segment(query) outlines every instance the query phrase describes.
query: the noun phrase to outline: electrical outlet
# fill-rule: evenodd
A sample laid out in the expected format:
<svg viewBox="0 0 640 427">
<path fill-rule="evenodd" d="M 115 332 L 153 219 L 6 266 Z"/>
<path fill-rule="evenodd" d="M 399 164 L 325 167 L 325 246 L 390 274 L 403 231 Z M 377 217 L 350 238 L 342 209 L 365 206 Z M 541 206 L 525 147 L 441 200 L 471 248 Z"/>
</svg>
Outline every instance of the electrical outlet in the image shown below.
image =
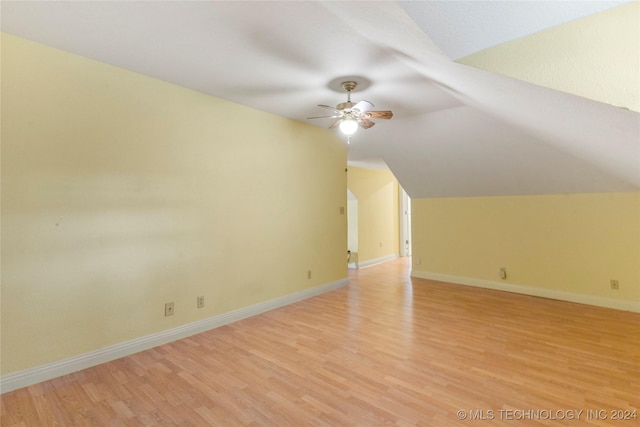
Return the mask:
<svg viewBox="0 0 640 427">
<path fill-rule="evenodd" d="M 197 308 L 203 308 L 204 306 L 204 296 L 198 296 L 197 299 Z"/>
<path fill-rule="evenodd" d="M 610 286 L 612 290 L 619 290 L 619 284 L 618 280 L 610 280 Z"/>
<path fill-rule="evenodd" d="M 499 274 L 500 278 L 504 280 L 507 278 L 507 273 L 506 268 L 501 268 Z"/>
<path fill-rule="evenodd" d="M 170 302 L 165 304 L 165 317 L 168 316 L 172 316 L 174 313 L 174 302 Z"/>
</svg>

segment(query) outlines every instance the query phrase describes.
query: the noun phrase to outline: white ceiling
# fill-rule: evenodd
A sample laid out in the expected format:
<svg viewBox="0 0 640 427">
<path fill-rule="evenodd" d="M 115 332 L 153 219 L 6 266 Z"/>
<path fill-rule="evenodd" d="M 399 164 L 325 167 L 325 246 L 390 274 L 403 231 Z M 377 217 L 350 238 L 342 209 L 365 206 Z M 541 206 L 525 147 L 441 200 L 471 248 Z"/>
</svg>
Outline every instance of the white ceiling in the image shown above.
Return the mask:
<svg viewBox="0 0 640 427">
<path fill-rule="evenodd" d="M 467 196 L 637 190 L 640 186 L 640 121 L 636 113 L 463 66 L 450 60 L 625 2 L 561 1 L 284 2 L 208 1 L 75 1 L 17 2 L 4 0 L 1 5 L 2 31 L 279 115 L 307 122 L 306 117 L 325 113 L 316 104 L 336 105 L 346 97 L 332 90 L 328 83 L 342 76 L 361 76 L 372 84 L 352 97 L 373 101 L 379 109 L 393 109 L 394 118 L 353 136 L 348 155 L 352 164 L 386 162 L 412 197 Z M 317 120 L 313 124 L 327 127 L 331 121 Z"/>
</svg>

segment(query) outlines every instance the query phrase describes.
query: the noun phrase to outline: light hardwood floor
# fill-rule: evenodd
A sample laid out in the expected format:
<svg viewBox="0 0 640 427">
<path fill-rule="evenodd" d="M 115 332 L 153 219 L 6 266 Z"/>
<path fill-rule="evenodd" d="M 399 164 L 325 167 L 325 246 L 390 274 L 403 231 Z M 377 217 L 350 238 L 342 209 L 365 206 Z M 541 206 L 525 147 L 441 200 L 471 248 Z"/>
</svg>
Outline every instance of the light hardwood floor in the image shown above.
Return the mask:
<svg viewBox="0 0 640 427">
<path fill-rule="evenodd" d="M 417 279 L 409 279 L 407 259 L 400 259 L 350 273 L 350 285 L 338 290 L 179 341 L 66 376 L 2 395 L 1 426 L 258 426 L 529 426 L 552 425 L 585 426 L 640 426 L 639 419 L 615 420 L 616 416 L 632 415 L 640 407 L 640 314 Z"/>
</svg>

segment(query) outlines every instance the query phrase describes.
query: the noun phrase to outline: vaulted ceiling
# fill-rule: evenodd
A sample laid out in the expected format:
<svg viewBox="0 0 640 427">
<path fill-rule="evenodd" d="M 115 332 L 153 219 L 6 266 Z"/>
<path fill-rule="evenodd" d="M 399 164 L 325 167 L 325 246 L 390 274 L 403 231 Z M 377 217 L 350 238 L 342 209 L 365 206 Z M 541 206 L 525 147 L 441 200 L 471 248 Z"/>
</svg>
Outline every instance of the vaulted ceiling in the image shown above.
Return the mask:
<svg viewBox="0 0 640 427">
<path fill-rule="evenodd" d="M 336 92 L 336 83 L 349 76 L 363 82 L 352 98 L 373 101 L 378 109 L 393 109 L 394 119 L 379 122 L 372 129 L 358 131 L 349 144 L 349 159 L 352 164 L 387 164 L 411 197 L 442 197 L 622 191 L 640 190 L 640 116 L 638 112 L 463 65 L 455 59 L 623 4 L 629 1 L 518 1 L 324 2 L 172 1 L 57 1 L 35 2 L 3 1 L 1 7 L 2 31 L 292 119 L 327 127 L 331 121 L 305 119 L 325 112 L 315 104 L 334 105 L 347 99 L 344 93 Z"/>
</svg>

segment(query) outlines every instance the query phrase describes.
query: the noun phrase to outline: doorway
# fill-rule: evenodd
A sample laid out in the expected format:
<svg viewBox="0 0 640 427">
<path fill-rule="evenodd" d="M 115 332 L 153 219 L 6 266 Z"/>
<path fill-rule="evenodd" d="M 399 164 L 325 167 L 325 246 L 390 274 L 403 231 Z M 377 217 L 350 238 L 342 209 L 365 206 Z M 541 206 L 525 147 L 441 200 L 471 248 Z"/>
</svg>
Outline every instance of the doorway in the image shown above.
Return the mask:
<svg viewBox="0 0 640 427">
<path fill-rule="evenodd" d="M 405 257 L 411 257 L 411 199 L 402 187 L 400 187 L 400 256 Z"/>
<path fill-rule="evenodd" d="M 358 268 L 358 200 L 352 192 L 347 188 L 347 210 L 348 252 L 348 268 Z"/>
</svg>

